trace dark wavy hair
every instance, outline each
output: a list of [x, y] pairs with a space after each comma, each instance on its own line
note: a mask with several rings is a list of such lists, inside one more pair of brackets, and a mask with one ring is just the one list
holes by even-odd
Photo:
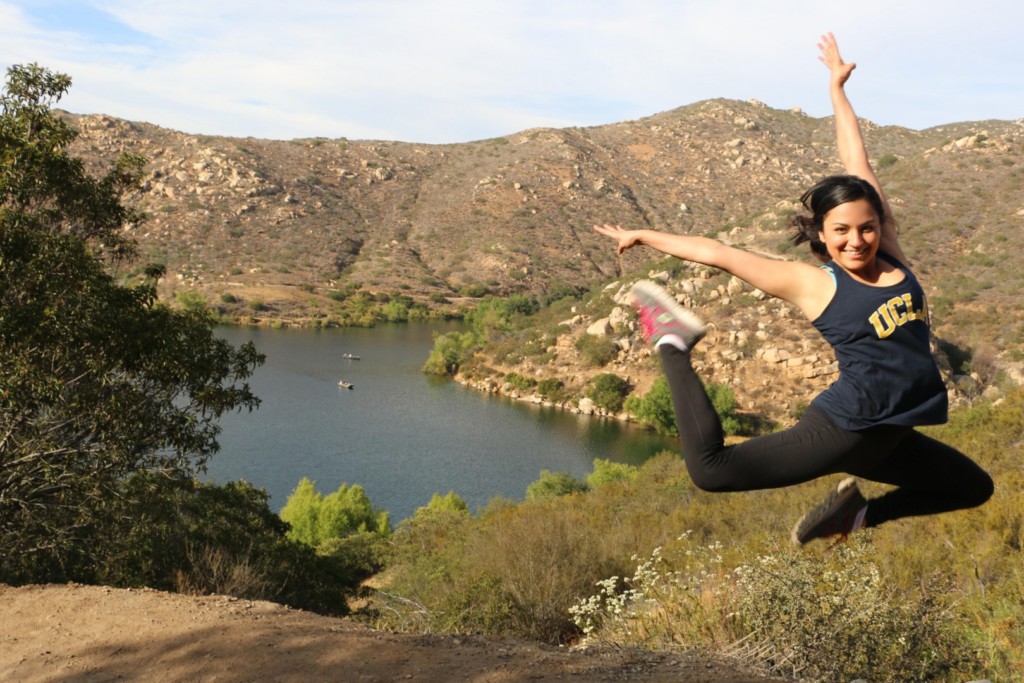
[[791, 226], [796, 229], [791, 239], [795, 246], [807, 242], [813, 254], [821, 261], [826, 262], [830, 259], [825, 245], [818, 235], [823, 229], [824, 218], [832, 209], [841, 204], [862, 199], [867, 199], [877, 213], [880, 224], [886, 219], [882, 200], [875, 188], [864, 179], [850, 175], [836, 175], [825, 178], [801, 195], [801, 202], [811, 215], [796, 215], [791, 220]]

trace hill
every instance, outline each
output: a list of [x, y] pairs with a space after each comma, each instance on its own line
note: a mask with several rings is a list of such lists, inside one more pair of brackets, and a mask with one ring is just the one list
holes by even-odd
[[218, 596], [195, 597], [151, 591], [75, 585], [0, 587], [0, 605], [5, 617], [0, 633], [0, 669], [7, 679], [36, 683], [59, 681], [161, 680], [166, 682], [206, 680], [228, 681], [411, 680], [444, 683], [455, 681], [495, 682], [524, 680], [551, 681], [572, 677], [593, 682], [626, 680], [655, 683], [716, 680], [737, 683], [770, 680], [743, 674], [725, 664], [688, 655], [629, 652], [572, 651], [525, 642], [468, 636], [429, 636], [389, 634], [370, 630], [353, 621], [319, 616], [268, 603]]
[[[800, 208], [797, 199], [817, 178], [839, 171], [831, 119], [771, 108], [756, 101], [708, 100], [637, 120], [584, 128], [529, 130], [494, 139], [447, 145], [317, 139], [284, 141], [197, 136], [104, 116], [72, 116], [81, 135], [73, 151], [91, 162], [108, 161], [123, 150], [149, 158], [145, 183], [132, 201], [147, 212], [150, 219], [133, 229], [144, 254], [128, 277], [138, 274], [148, 260], [167, 265], [161, 294], [197, 296], [237, 322], [343, 325], [353, 301], [404, 299], [440, 313], [453, 312], [485, 293], [521, 293], [549, 299], [565, 292], [597, 290], [618, 278], [649, 273], [653, 253], [635, 249], [621, 258], [590, 226], [605, 222], [708, 235], [780, 258], [810, 258], [788, 244], [787, 218]], [[1024, 253], [1012, 247], [1024, 224], [1024, 120], [956, 123], [920, 131], [863, 123], [866, 140], [901, 225], [903, 244], [928, 292], [937, 336], [954, 372], [973, 375], [968, 395], [1002, 373], [1020, 381], [1024, 374], [1024, 308], [1020, 303]], [[828, 369], [827, 351], [810, 327], [781, 324], [791, 312], [713, 282], [732, 303], [724, 312], [716, 301], [708, 320], [727, 316], [731, 343], [742, 330], [759, 330], [782, 346], [786, 368], [810, 362]], [[788, 412], [797, 398], [741, 396], [742, 406]], [[622, 357], [620, 374], [638, 374], [634, 359]], [[757, 354], [723, 359], [742, 369]], [[778, 366], [775, 360], [754, 373], [757, 383]], [[561, 374], [578, 372], [580, 365], [569, 358]]]

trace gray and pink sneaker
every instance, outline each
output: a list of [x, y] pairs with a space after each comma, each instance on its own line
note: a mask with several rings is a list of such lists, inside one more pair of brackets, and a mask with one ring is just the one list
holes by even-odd
[[698, 341], [703, 338], [706, 332], [705, 326], [699, 318], [678, 304], [670, 294], [653, 282], [646, 280], [640, 280], [633, 285], [631, 292], [634, 307], [637, 311], [643, 334], [649, 344], [656, 345], [663, 340], [668, 343], [678, 340], [683, 346], [684, 351], [691, 350]]

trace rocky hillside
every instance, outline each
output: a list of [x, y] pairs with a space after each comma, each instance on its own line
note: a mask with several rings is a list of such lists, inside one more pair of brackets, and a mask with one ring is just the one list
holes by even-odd
[[[839, 172], [831, 119], [814, 119], [797, 110], [775, 110], [755, 101], [711, 100], [637, 120], [586, 128], [529, 130], [494, 139], [451, 145], [317, 139], [282, 141], [196, 136], [104, 116], [71, 117], [81, 134], [74, 151], [91, 162], [107, 161], [123, 150], [148, 158], [146, 181], [132, 200], [148, 212], [148, 221], [131, 228], [147, 260], [166, 264], [162, 295], [192, 292], [239, 320], [330, 323], [353, 291], [383, 298], [403, 295], [433, 308], [458, 305], [482, 293], [539, 295], [568, 288], [582, 292], [662, 268], [649, 251], [633, 250], [621, 258], [590, 226], [601, 221], [707, 235], [783, 258], [809, 258], [787, 244], [787, 222], [802, 191], [823, 175]], [[1024, 359], [1024, 307], [1020, 302], [1024, 255], [1014, 246], [1024, 224], [1024, 122], [963, 122], [920, 131], [864, 124], [868, 145], [901, 224], [904, 244], [929, 293], [938, 336], [957, 367], [1013, 369]], [[722, 291], [735, 308], [723, 330], [792, 341], [779, 345], [780, 361], [799, 375], [827, 372], [809, 327], [783, 324], [790, 313], [774, 303]], [[748, 353], [773, 356], [772, 345], [747, 343]]]

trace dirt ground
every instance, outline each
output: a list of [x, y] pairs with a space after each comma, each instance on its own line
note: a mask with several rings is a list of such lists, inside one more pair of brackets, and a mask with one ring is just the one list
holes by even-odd
[[376, 632], [353, 620], [325, 617], [266, 602], [254, 602], [221, 596], [197, 597], [152, 591], [76, 585], [0, 587], [0, 680], [24, 682], [175, 681], [331, 681], [358, 682], [411, 681], [491, 683], [567, 680], [586, 682], [636, 681], [653, 683], [710, 681], [738, 683], [769, 680], [743, 674], [728, 665], [691, 655], [571, 650], [518, 641], [462, 636], [418, 636]]

